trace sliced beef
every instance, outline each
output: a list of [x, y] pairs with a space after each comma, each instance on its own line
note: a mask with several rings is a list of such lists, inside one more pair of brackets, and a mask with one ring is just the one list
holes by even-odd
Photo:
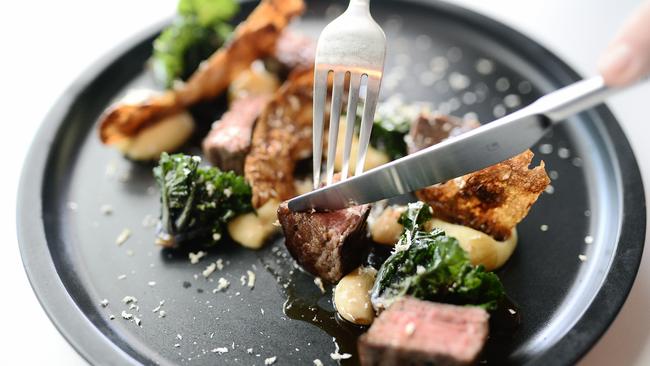
[[376, 319], [368, 331], [358, 340], [358, 348], [361, 365], [385, 366], [400, 365], [431, 365], [444, 366], [467, 365], [475, 363], [487, 339], [489, 314], [482, 308], [442, 304], [406, 297], [396, 302]]
[[336, 211], [319, 213], [303, 212], [291, 212], [285, 201], [278, 210], [278, 217], [286, 238], [285, 243], [290, 253], [302, 267], [311, 273], [331, 283], [335, 283], [348, 273], [360, 265], [365, 239], [365, 225], [370, 209], [369, 205], [362, 205]]
[[219, 121], [215, 122], [212, 129], [203, 141], [202, 146], [204, 154], [211, 163], [224, 171], [231, 170], [241, 175], [244, 171], [244, 161], [251, 147], [251, 138], [254, 125], [257, 119], [268, 102], [269, 97], [261, 96], [254, 96], [240, 99], [233, 102], [229, 111], [225, 113]]
[[412, 124], [409, 135], [407, 139], [408, 153], [411, 154], [420, 150], [438, 143], [450, 137], [454, 137], [480, 126], [480, 122], [473, 120], [466, 120], [451, 116], [439, 114], [432, 115], [430, 114], [422, 114]]

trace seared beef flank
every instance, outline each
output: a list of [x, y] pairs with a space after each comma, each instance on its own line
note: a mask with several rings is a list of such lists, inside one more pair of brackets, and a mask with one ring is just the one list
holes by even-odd
[[286, 247], [299, 264], [309, 272], [331, 283], [335, 283], [348, 273], [360, 265], [364, 240], [366, 220], [370, 210], [369, 205], [356, 206], [332, 212], [317, 213], [303, 212], [293, 212], [289, 210], [286, 201], [278, 208], [278, 217], [284, 231]]
[[488, 313], [482, 308], [435, 303], [408, 297], [396, 302], [376, 319], [368, 331], [357, 341], [361, 365], [385, 366], [400, 365], [431, 365], [444, 366], [469, 365], [476, 362], [488, 336]]
[[409, 135], [407, 139], [408, 153], [411, 154], [420, 150], [438, 143], [450, 137], [454, 137], [480, 126], [480, 122], [473, 120], [464, 120], [456, 117], [438, 114], [433, 115], [425, 114], [421, 114], [411, 127]]
[[259, 96], [240, 99], [233, 102], [229, 111], [225, 113], [219, 121], [215, 122], [212, 129], [203, 141], [202, 145], [204, 154], [211, 163], [224, 171], [232, 170], [238, 174], [243, 174], [245, 158], [250, 149], [252, 132], [255, 122], [268, 102], [269, 97]]

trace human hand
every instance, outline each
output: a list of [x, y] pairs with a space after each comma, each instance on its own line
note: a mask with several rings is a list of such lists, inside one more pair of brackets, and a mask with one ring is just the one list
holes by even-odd
[[631, 84], [650, 74], [650, 0], [646, 0], [626, 22], [619, 33], [601, 57], [599, 64], [599, 70], [607, 85], [615, 87], [623, 87]]

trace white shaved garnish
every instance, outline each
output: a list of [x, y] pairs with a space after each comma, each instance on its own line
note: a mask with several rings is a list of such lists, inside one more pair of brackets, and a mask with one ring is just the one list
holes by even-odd
[[223, 354], [228, 352], [228, 348], [226, 347], [219, 347], [211, 350], [212, 354], [213, 353]]
[[243, 287], [246, 283], [247, 282], [245, 274], [244, 276], [243, 274], [240, 278], [240, 282]]
[[277, 359], [277, 357], [275, 356], [267, 358], [264, 361], [264, 365], [271, 365], [275, 363]]
[[411, 322], [410, 322], [406, 324], [405, 329], [405, 333], [410, 336], [411, 334], [412, 336], [415, 331], [416, 326], [415, 323]]
[[219, 259], [217, 259], [215, 263], [218, 270], [222, 270], [224, 267], [223, 261], [220, 257]]
[[136, 325], [141, 327], [141, 319], [136, 316], [134, 316], [133, 319], [136, 324]]
[[148, 284], [148, 286], [152, 287], [156, 286], [156, 282], [154, 281], [149, 281]]
[[106, 307], [109, 305], [109, 301], [107, 299], [103, 299], [100, 303], [101, 306], [105, 308]]
[[253, 288], [254, 288], [256, 278], [256, 274], [252, 271], [251, 270], [247, 270], [248, 279], [247, 286], [252, 289]]
[[153, 313], [155, 313], [161, 310], [161, 307], [164, 305], [165, 301], [163, 300], [162, 299], [159, 303], [159, 305], [153, 309], [152, 310]]
[[253, 348], [249, 348], [245, 351], [249, 354], [252, 354], [253, 352]]
[[127, 313], [127, 312], [123, 310], [121, 313], [122, 318], [127, 320], [131, 320], [133, 318], [133, 314], [129, 313]]
[[104, 205], [100, 206], [100, 212], [105, 215], [110, 215], [113, 213], [113, 209], [111, 205], [109, 204], [102, 204]]
[[416, 268], [416, 274], [420, 275], [424, 273], [426, 271], [425, 267], [421, 265], [417, 265]]
[[122, 302], [126, 304], [133, 303], [137, 303], [138, 299], [133, 296], [125, 296], [122, 300]]
[[160, 318], [164, 318], [166, 315], [166, 311], [164, 310], [160, 310], [159, 313], [158, 317]]
[[118, 236], [115, 241], [115, 243], [119, 246], [123, 244], [128, 240], [131, 235], [131, 230], [127, 228], [124, 228], [120, 234]]
[[347, 353], [340, 354], [339, 351], [339, 346], [337, 342], [336, 343], [336, 338], [332, 338], [333, 341], [335, 346], [335, 350], [334, 353], [331, 353], [330, 356], [332, 360], [340, 360], [347, 359], [352, 357], [352, 355]]
[[211, 292], [216, 293], [222, 291], [223, 291], [229, 287], [230, 286], [230, 282], [224, 278], [222, 277], [218, 279], [218, 282], [217, 287]]
[[181, 334], [177, 334], [176, 337], [177, 339], [182, 340], [183, 338]]
[[323, 284], [322, 280], [320, 277], [316, 277], [315, 279], [314, 277], [314, 283], [320, 290], [322, 294], [326, 293], [326, 291]]
[[122, 274], [117, 277], [118, 280], [122, 280], [127, 278], [127, 275], [126, 274]]
[[216, 269], [216, 263], [211, 263], [202, 271], [202, 275], [206, 278], [210, 276]]
[[203, 251], [199, 251], [195, 253], [191, 252], [188, 254], [189, 258], [191, 264], [197, 264], [203, 257], [207, 255], [207, 253]]
[[587, 260], [587, 256], [583, 254], [579, 254], [581, 255], [578, 255], [579, 260], [583, 262]]
[[314, 365], [317, 366], [323, 366], [323, 364], [321, 360], [319, 359], [314, 359], [313, 362]]

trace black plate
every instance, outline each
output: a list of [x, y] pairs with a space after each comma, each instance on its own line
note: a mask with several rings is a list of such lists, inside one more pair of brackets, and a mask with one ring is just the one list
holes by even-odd
[[[91, 363], [200, 364], [263, 364], [263, 359], [277, 355], [279, 364], [310, 364], [316, 357], [327, 363], [335, 347], [328, 332], [345, 334], [349, 329], [332, 326], [330, 297], [321, 295], [309, 276], [292, 268], [280, 239], [260, 252], [249, 251], [228, 243], [214, 249], [199, 265], [190, 265], [185, 254], [170, 253], [153, 246], [153, 230], [140, 225], [146, 215], [157, 216], [158, 202], [149, 165], [131, 163], [99, 143], [94, 122], [105, 107], [128, 88], [152, 83], [143, 66], [151, 51], [151, 41], [160, 26], [136, 38], [84, 73], [54, 107], [37, 136], [25, 164], [18, 203], [18, 229], [23, 261], [34, 290], [54, 323], [73, 346]], [[556, 129], [534, 148], [536, 159], [544, 158], [554, 187], [542, 196], [528, 217], [519, 226], [519, 249], [499, 273], [511, 297], [521, 307], [522, 325], [513, 338], [492, 342], [486, 360], [492, 364], [570, 364], [578, 360], [600, 337], [617, 314], [633, 282], [642, 253], [645, 228], [645, 205], [642, 183], [632, 150], [615, 119], [605, 106], [578, 115]], [[402, 94], [405, 100], [428, 100], [452, 114], [489, 120], [558, 87], [579, 79], [578, 75], [552, 54], [513, 30], [477, 14], [447, 4], [412, 1], [373, 1], [373, 13], [388, 33], [390, 57], [382, 95]], [[211, 293], [217, 283], [204, 280], [199, 274], [206, 264], [218, 258], [228, 262], [224, 270], [211, 276], [228, 278], [232, 286], [224, 293]], [[298, 26], [314, 34], [324, 25], [322, 14], [335, 14], [342, 7], [325, 9], [324, 2], [311, 1], [310, 12]], [[121, 318], [123, 296], [137, 296], [142, 327]], [[249, 269], [258, 274], [254, 291], [240, 285], [239, 279]], [[302, 319], [293, 311], [282, 313], [287, 295], [307, 316]], [[126, 226], [133, 233], [122, 247], [115, 244], [116, 237]], [[164, 299], [165, 319], [151, 311]], [[102, 215], [100, 205], [108, 203], [115, 209], [111, 216]], [[324, 320], [326, 332], [313, 325], [313, 318]], [[230, 352], [220, 355], [210, 350], [226, 346]], [[107, 308], [99, 306], [102, 298], [111, 301]], [[341, 342], [347, 352], [351, 345]]]

